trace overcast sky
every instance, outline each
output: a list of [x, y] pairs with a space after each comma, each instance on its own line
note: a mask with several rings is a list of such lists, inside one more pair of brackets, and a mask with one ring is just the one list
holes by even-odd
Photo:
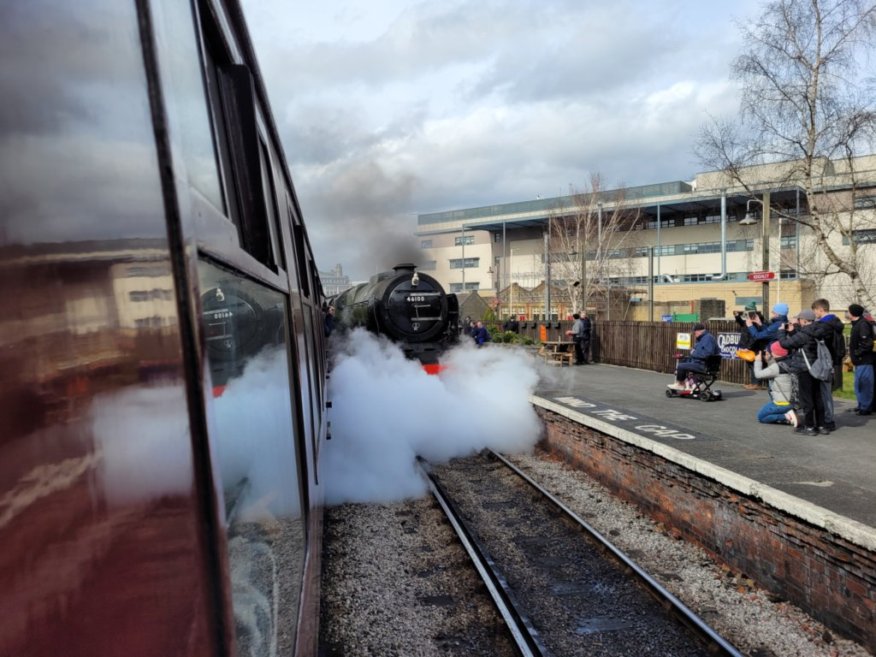
[[320, 270], [340, 263], [355, 282], [413, 255], [416, 214], [561, 195], [587, 188], [591, 174], [600, 174], [605, 188], [690, 179], [701, 169], [692, 148], [701, 127], [711, 117], [733, 116], [738, 110], [738, 87], [730, 78], [730, 63], [742, 50], [739, 24], [759, 15], [764, 0], [725, 2], [697, 0], [522, 0], [243, 0], [243, 5]]

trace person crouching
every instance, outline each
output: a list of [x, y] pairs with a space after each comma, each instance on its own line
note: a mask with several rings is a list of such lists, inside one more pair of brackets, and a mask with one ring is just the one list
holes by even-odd
[[796, 428], [799, 424], [793, 405], [793, 379], [784, 362], [789, 357], [789, 352], [777, 342], [773, 342], [766, 350], [762, 351], [754, 362], [754, 376], [759, 380], [767, 380], [770, 400], [759, 409], [757, 418], [760, 423], [772, 423], [789, 424]]
[[689, 372], [707, 373], [706, 361], [710, 356], [719, 355], [720, 351], [715, 337], [709, 333], [704, 324], [698, 323], [693, 328], [695, 336], [695, 344], [689, 356], [678, 364], [676, 371], [676, 382], [666, 387], [676, 390], [686, 390], [685, 381]]

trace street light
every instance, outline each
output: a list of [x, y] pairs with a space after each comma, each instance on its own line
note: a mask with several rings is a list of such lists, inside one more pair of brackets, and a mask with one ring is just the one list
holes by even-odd
[[[752, 202], [760, 203], [763, 209], [762, 238], [762, 267], [763, 271], [769, 271], [769, 232], [770, 210], [769, 192], [764, 192], [764, 200], [753, 198], [748, 200], [746, 204], [746, 216], [737, 223], [742, 226], [749, 226], [757, 224], [757, 220], [750, 211], [750, 206]], [[778, 263], [776, 275], [777, 279], [776, 296], [776, 301], [780, 301], [781, 285], [781, 216], [778, 222], [779, 239], [778, 248]], [[769, 281], [765, 279], [762, 283], [762, 304], [765, 310], [769, 307]]]
[[757, 222], [757, 220], [750, 211], [750, 204], [755, 201], [762, 204], [762, 201], [755, 199], [749, 199], [746, 205], [746, 213], [744, 218], [738, 222], [739, 225], [746, 226], [755, 225]]

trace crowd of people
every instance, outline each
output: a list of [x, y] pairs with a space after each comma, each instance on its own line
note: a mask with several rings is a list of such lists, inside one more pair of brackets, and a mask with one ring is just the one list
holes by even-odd
[[[758, 412], [758, 420], [763, 423], [781, 423], [791, 425], [796, 432], [807, 435], [826, 435], [837, 429], [832, 392], [842, 385], [842, 366], [847, 353], [854, 368], [854, 389], [857, 405], [851, 412], [864, 416], [872, 415], [874, 398], [874, 324], [859, 304], [851, 304], [845, 313], [851, 327], [847, 351], [844, 322], [831, 311], [828, 299], [817, 299], [807, 308], [796, 314], [793, 322], [788, 319], [789, 306], [780, 302], [774, 305], [768, 323], [752, 304], [734, 314], [741, 330], [739, 356], [749, 355], [751, 381], [745, 387], [752, 390], [760, 389], [762, 382], [766, 382], [769, 398]], [[717, 342], [702, 323], [694, 326], [695, 341], [689, 356], [678, 364], [675, 382], [668, 386], [676, 390], [686, 390], [690, 373], [705, 373], [707, 357], [719, 354]]]
[[[822, 298], [814, 301], [809, 309], [803, 309], [789, 320], [789, 305], [776, 302], [767, 321], [752, 303], [733, 314], [741, 332], [736, 355], [748, 361], [749, 381], [744, 387], [750, 390], [767, 390], [768, 399], [757, 413], [758, 422], [789, 424], [798, 433], [806, 435], [827, 435], [838, 428], [832, 393], [841, 387], [843, 362], [848, 358], [854, 370], [854, 390], [856, 405], [851, 411], [860, 416], [871, 416], [874, 406], [874, 377], [876, 324], [860, 304], [850, 304], [845, 313], [846, 323], [830, 310], [829, 301]], [[717, 341], [704, 324], [698, 323], [693, 326], [694, 339], [689, 355], [678, 363], [674, 382], [667, 387], [680, 391], [691, 389], [693, 375], [707, 375], [709, 357], [721, 356]], [[573, 325], [565, 334], [573, 341], [576, 365], [588, 364], [592, 324], [585, 311], [572, 314]], [[482, 322], [465, 318], [462, 329], [480, 346], [490, 340], [489, 333]], [[508, 319], [502, 327], [504, 331], [519, 332], [517, 319]], [[846, 322], [851, 324], [847, 348]]]

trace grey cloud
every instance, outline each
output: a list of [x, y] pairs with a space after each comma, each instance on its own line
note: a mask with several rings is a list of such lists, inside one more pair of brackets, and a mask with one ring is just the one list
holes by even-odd
[[[687, 0], [663, 0], [657, 4], [626, 0], [610, 4], [591, 1], [466, 0], [453, 3], [422, 2], [409, 6], [376, 37], [363, 42], [295, 44], [294, 38], [257, 45], [278, 121], [320, 267], [340, 262], [359, 278], [396, 264], [391, 257], [376, 256], [390, 235], [408, 235], [416, 229], [414, 213], [491, 204], [566, 193], [570, 185], [584, 188], [592, 173], [599, 173], [607, 185], [635, 185], [689, 178], [698, 171], [691, 145], [707, 116], [736, 110], [734, 90], [722, 87], [735, 49], [736, 31], [711, 4]], [[739, 0], [733, 11], [749, 11], [760, 0]], [[381, 237], [373, 242], [347, 244], [371, 234]]]
[[380, 271], [384, 271], [401, 262], [418, 262], [421, 256], [417, 241], [413, 235], [415, 222], [410, 212], [412, 194], [417, 182], [413, 174], [390, 174], [376, 161], [360, 158], [355, 161], [336, 164], [328, 175], [323, 175], [321, 166], [307, 170], [299, 186], [301, 203], [319, 266], [325, 268], [336, 262], [342, 262], [346, 270], [356, 279], [364, 279]]
[[347, 104], [339, 105], [326, 100], [291, 108], [279, 129], [290, 159], [301, 165], [326, 164], [356, 156], [374, 149], [379, 150], [382, 144], [392, 140], [406, 140], [419, 130], [425, 116], [425, 110], [421, 107], [411, 106], [399, 115], [385, 118], [385, 122], [376, 129], [363, 120], [361, 111]]

